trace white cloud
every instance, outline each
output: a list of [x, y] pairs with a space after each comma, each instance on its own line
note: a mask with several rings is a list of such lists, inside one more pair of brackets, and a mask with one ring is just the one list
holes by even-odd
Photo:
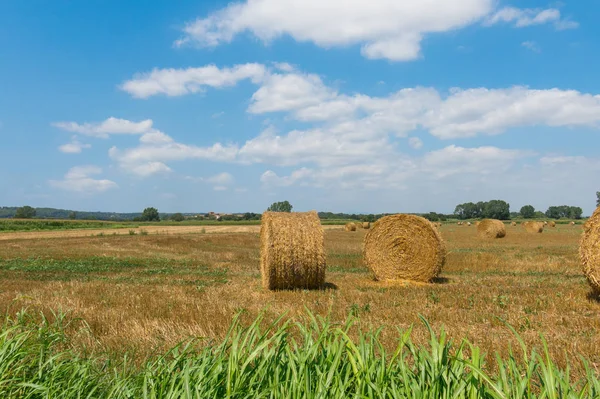
[[443, 149], [430, 152], [423, 157], [422, 170], [426, 173], [431, 174], [437, 178], [444, 178], [450, 175], [470, 173], [485, 175], [506, 171], [512, 166], [514, 161], [518, 159], [533, 155], [532, 153], [516, 150], [508, 150], [495, 147], [491, 147], [465, 148], [452, 145]]
[[132, 173], [141, 177], [148, 177], [152, 175], [170, 173], [172, 170], [168, 166], [161, 162], [148, 162], [140, 164], [129, 165], [123, 165], [123, 167]]
[[219, 88], [237, 85], [238, 81], [249, 79], [255, 83], [261, 82], [266, 73], [266, 69], [262, 64], [250, 64], [237, 65], [231, 68], [219, 68], [213, 65], [196, 68], [180, 69], [155, 69], [147, 73], [138, 73], [133, 79], [123, 83], [119, 88], [138, 98], [147, 98], [153, 95], [162, 94], [169, 96], [179, 96], [192, 93], [202, 92], [207, 87]]
[[541, 52], [541, 49], [537, 43], [533, 41], [525, 41], [521, 43], [522, 46], [534, 52], [539, 53]]
[[107, 179], [100, 180], [94, 179], [89, 176], [93, 175], [102, 174], [102, 169], [95, 166], [87, 165], [89, 166], [77, 166], [70, 169], [65, 176], [63, 180], [49, 180], [49, 184], [53, 187], [69, 191], [87, 193], [100, 193], [118, 187], [116, 183]]
[[143, 134], [152, 130], [153, 121], [149, 119], [138, 122], [133, 122], [128, 120], [111, 117], [100, 123], [89, 123], [79, 124], [75, 122], [56, 122], [51, 124], [60, 129], [89, 136], [101, 138], [107, 138], [112, 134], [131, 134], [136, 135]]
[[258, 114], [261, 113], [279, 111], [288, 111], [311, 106], [317, 105], [331, 98], [335, 97], [336, 93], [324, 85], [319, 77], [315, 75], [304, 75], [292, 73], [291, 74], [281, 75], [277, 74], [270, 76], [258, 90], [252, 95], [252, 102], [249, 108], [249, 112]]
[[87, 149], [91, 148], [91, 145], [82, 143], [77, 140], [76, 136], [74, 136], [71, 142], [60, 146], [58, 147], [59, 151], [69, 154], [81, 153], [83, 149]]
[[184, 30], [184, 37], [175, 43], [180, 46], [189, 43], [211, 47], [232, 41], [237, 34], [248, 32], [266, 42], [288, 35], [300, 42], [311, 42], [321, 47], [346, 46], [356, 44], [362, 45], [362, 54], [369, 58], [384, 58], [397, 61], [413, 60], [419, 56], [421, 40], [425, 34], [451, 31], [470, 25], [492, 12], [494, 2], [490, 0], [448, 0], [441, 2], [437, 0], [408, 1], [388, 0], [356, 1], [332, 0], [250, 0], [232, 4], [207, 16], [187, 24]]
[[422, 140], [420, 138], [416, 137], [410, 137], [408, 141], [410, 147], [415, 148], [413, 149], [418, 149], [422, 148], [423, 144]]
[[225, 186], [216, 186], [212, 188], [214, 189], [212, 190], [217, 191], [226, 191], [228, 188]]
[[222, 186], [231, 185], [234, 181], [234, 179], [232, 175], [226, 172], [223, 172], [205, 179], [207, 182]]
[[538, 90], [519, 86], [502, 89], [477, 88], [473, 89], [454, 89], [445, 97], [435, 89], [418, 87], [400, 90], [385, 97], [373, 97], [357, 94], [350, 96], [341, 94], [325, 85], [318, 76], [293, 73], [288, 75], [276, 75], [266, 80], [254, 95], [248, 110], [253, 113], [288, 112], [297, 120], [308, 122], [322, 122], [328, 124], [326, 130], [335, 136], [339, 131], [356, 132], [362, 136], [376, 137], [390, 133], [401, 136], [420, 127], [427, 129], [436, 137], [446, 139], [476, 136], [480, 134], [499, 134], [512, 127], [545, 125], [550, 126], [580, 126], [597, 127], [600, 120], [600, 96], [583, 93], [573, 90], [550, 89]]
[[[421, 53], [421, 42], [427, 34], [455, 31], [480, 21], [487, 27], [501, 23], [510, 23], [517, 27], [522, 27], [552, 23], [557, 30], [571, 29], [579, 26], [576, 22], [562, 18], [558, 8], [538, 9], [521, 9], [514, 7], [495, 8], [496, 0], [423, 0], [419, 1], [385, 0], [360, 1], [330, 0], [247, 0], [230, 4], [226, 7], [187, 24], [183, 30], [184, 36], [175, 42], [176, 46], [191, 44], [207, 47], [213, 47], [230, 42], [239, 34], [249, 33], [266, 43], [287, 35], [299, 42], [310, 42], [322, 48], [341, 47], [360, 44], [362, 56], [372, 59], [387, 59], [395, 61], [407, 61], [417, 59]], [[294, 68], [288, 64], [275, 63], [277, 69], [290, 73]]]
[[208, 147], [201, 147], [183, 144], [176, 142], [168, 135], [162, 133], [158, 135], [151, 136], [145, 135], [140, 138], [140, 146], [124, 150], [120, 150], [114, 146], [109, 150], [109, 156], [123, 164], [135, 164], [158, 161], [163, 162], [190, 159], [202, 159], [216, 161], [230, 161], [234, 160], [237, 152], [237, 147], [233, 146], [224, 146], [218, 143]]
[[488, 17], [484, 23], [485, 25], [489, 26], [497, 24], [502, 22], [507, 23], [514, 23], [514, 26], [519, 28], [550, 23], [553, 23], [556, 29], [560, 30], [577, 28], [579, 24], [573, 21], [561, 19], [561, 14], [559, 10], [555, 8], [543, 9], [521, 9], [513, 7], [504, 7]]
[[267, 171], [262, 174], [260, 180], [264, 184], [274, 186], [285, 187], [293, 185], [300, 180], [312, 175], [313, 171], [307, 168], [303, 168], [293, 172], [290, 176], [283, 177], [279, 177], [276, 173], [270, 170]]
[[598, 127], [600, 120], [600, 96], [581, 93], [574, 90], [562, 90], [558, 89], [536, 90], [518, 86], [506, 89], [488, 89], [484, 88], [463, 90], [455, 89], [448, 98], [426, 115], [423, 124], [434, 136], [444, 139], [471, 137], [481, 134], [499, 134], [512, 127], [545, 125], [555, 127], [563, 126]]

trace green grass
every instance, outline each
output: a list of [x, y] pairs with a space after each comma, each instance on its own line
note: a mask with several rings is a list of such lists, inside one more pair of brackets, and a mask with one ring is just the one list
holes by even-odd
[[85, 323], [60, 313], [48, 318], [21, 312], [14, 318], [6, 318], [0, 328], [0, 397], [5, 398], [317, 398], [592, 398], [600, 396], [600, 382], [594, 370], [583, 360], [586, 372], [576, 379], [570, 375], [569, 368], [562, 369], [556, 366], [548, 354], [542, 337], [542, 353], [527, 349], [521, 340], [519, 349], [503, 359], [494, 355], [497, 367], [490, 373], [485, 354], [466, 341], [456, 344], [448, 340], [444, 330], [437, 333], [423, 320], [430, 337], [428, 345], [418, 346], [411, 342], [411, 330], [397, 331], [398, 345], [394, 351], [386, 351], [380, 341], [381, 330], [358, 332], [355, 316], [350, 316], [344, 325], [335, 325], [328, 319], [307, 314], [303, 322], [284, 321], [283, 317], [271, 324], [265, 323], [260, 317], [246, 328], [236, 316], [225, 339], [221, 342], [205, 342], [200, 339], [180, 344], [166, 353], [138, 363], [128, 356], [90, 353], [74, 348], [70, 339], [69, 331], [87, 332]]
[[[204, 264], [191, 261], [176, 261], [164, 258], [124, 258], [102, 257], [90, 257], [80, 259], [47, 259], [43, 258], [9, 259], [0, 259], [0, 280], [7, 278], [14, 278], [14, 273], [18, 274], [22, 279], [40, 281], [76, 281], [109, 280], [116, 282], [133, 282], [141, 284], [156, 284], [159, 278], [162, 284], [175, 285], [196, 285], [204, 287], [223, 284], [227, 283], [228, 269], [213, 269]], [[129, 272], [135, 272], [135, 277], [121, 275]], [[165, 275], [171, 278], [164, 279]]]
[[0, 219], [0, 232], [25, 231], [63, 230], [78, 229], [123, 228], [130, 227], [128, 228], [138, 227], [139, 223], [116, 222], [100, 221], [87, 221], [79, 220], [75, 221], [65, 220], [44, 220], [40, 219], [24, 220]]

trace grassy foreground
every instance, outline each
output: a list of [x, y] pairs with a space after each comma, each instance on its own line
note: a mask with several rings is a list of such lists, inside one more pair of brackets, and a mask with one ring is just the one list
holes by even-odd
[[54, 315], [51, 322], [45, 317], [34, 317], [26, 312], [20, 312], [13, 318], [5, 318], [0, 335], [0, 398], [292, 398], [543, 398], [579, 398], [600, 396], [600, 381], [584, 359], [585, 375], [578, 381], [571, 379], [568, 368], [561, 369], [554, 364], [548, 353], [529, 352], [520, 338], [521, 349], [503, 359], [497, 356], [495, 371], [489, 373], [484, 353], [466, 341], [456, 345], [448, 341], [443, 330], [438, 334], [422, 319], [430, 334], [429, 344], [419, 346], [411, 342], [411, 329], [397, 332], [397, 348], [393, 351], [386, 351], [379, 338], [382, 331], [350, 332], [357, 327], [353, 315], [344, 324], [334, 324], [328, 319], [307, 313], [304, 321], [294, 323], [280, 319], [268, 324], [259, 317], [248, 327], [244, 327], [236, 316], [223, 342], [188, 341], [140, 365], [125, 357], [115, 359], [107, 355], [74, 353], [66, 332], [79, 320], [70, 320], [63, 314]]

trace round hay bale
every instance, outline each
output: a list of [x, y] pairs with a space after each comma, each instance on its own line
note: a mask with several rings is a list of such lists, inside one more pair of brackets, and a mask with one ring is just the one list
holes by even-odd
[[429, 282], [439, 275], [445, 262], [446, 252], [445, 246], [440, 234], [430, 221], [418, 216], [403, 214], [385, 216], [378, 220], [366, 235], [363, 254], [365, 263], [373, 272], [377, 280], [408, 280], [420, 282]]
[[370, 227], [370, 222], [363, 222], [362, 224], [362, 228], [365, 229], [369, 229]]
[[270, 290], [283, 289], [312, 289], [321, 287], [325, 282], [326, 259], [324, 245], [324, 235], [320, 220], [316, 211], [303, 213], [265, 212], [262, 216], [260, 235], [261, 258], [260, 263], [263, 287]]
[[502, 238], [506, 236], [506, 228], [503, 222], [499, 220], [493, 219], [483, 219], [478, 226], [477, 231], [479, 237], [484, 238], [493, 239], [498, 238]]
[[548, 224], [548, 222], [546, 221], [544, 221], [544, 226], [547, 226]]
[[523, 222], [523, 226], [528, 233], [542, 233], [544, 229], [544, 223], [540, 222], [533, 221]]
[[598, 207], [593, 214], [584, 225], [584, 230], [580, 242], [579, 253], [581, 261], [583, 265], [583, 271], [593, 291], [598, 295], [600, 294], [600, 207]]
[[555, 228], [556, 226], [556, 222], [554, 221], [552, 221], [549, 223], [550, 227]]
[[511, 224], [511, 226], [514, 226], [512, 227], [517, 226], [517, 223], [513, 221]]
[[475, 226], [479, 226], [480, 222], [481, 221], [476, 221], [475, 224]]
[[355, 223], [351, 222], [350, 222], [345, 225], [345, 231], [356, 231], [357, 227]]
[[471, 227], [469, 226], [471, 226], [471, 222], [467, 222], [467, 226]]
[[575, 225], [575, 222], [573, 221], [569, 224], [571, 225]]

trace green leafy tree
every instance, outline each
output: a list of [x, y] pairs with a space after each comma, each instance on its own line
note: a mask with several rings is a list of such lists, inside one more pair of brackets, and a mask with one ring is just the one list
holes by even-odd
[[178, 222], [184, 221], [185, 219], [184, 215], [181, 213], [176, 213], [171, 216], [171, 220]]
[[68, 219], [75, 220], [77, 216], [76, 212], [72, 211], [73, 212], [70, 212], [68, 217], [70, 218]]
[[545, 214], [547, 217], [557, 219], [563, 218], [574, 219], [581, 219], [583, 211], [580, 207], [561, 205], [563, 206], [553, 206], [549, 207]]
[[287, 200], [286, 201], [273, 203], [267, 210], [267, 211], [278, 212], [291, 212], [293, 207]]
[[596, 199], [596, 204], [599, 208], [600, 206], [600, 191], [598, 192], [596, 192], [597, 200]]
[[502, 200], [493, 200], [486, 203], [484, 209], [484, 217], [489, 218], [503, 220], [510, 220], [510, 205], [506, 202]]
[[149, 222], [156, 221], [160, 221], [160, 217], [157, 209], [153, 207], [144, 208], [141, 218], [142, 221], [151, 221]]
[[24, 206], [17, 209], [15, 214], [15, 218], [24, 219], [34, 218], [36, 215], [36, 209], [31, 207], [32, 206]]
[[582, 217], [583, 212], [582, 208], [573, 206], [569, 208], [569, 218], [574, 219], [581, 219]]
[[520, 213], [521, 217], [528, 219], [534, 218], [535, 214], [535, 208], [531, 205], [526, 205], [521, 208]]

